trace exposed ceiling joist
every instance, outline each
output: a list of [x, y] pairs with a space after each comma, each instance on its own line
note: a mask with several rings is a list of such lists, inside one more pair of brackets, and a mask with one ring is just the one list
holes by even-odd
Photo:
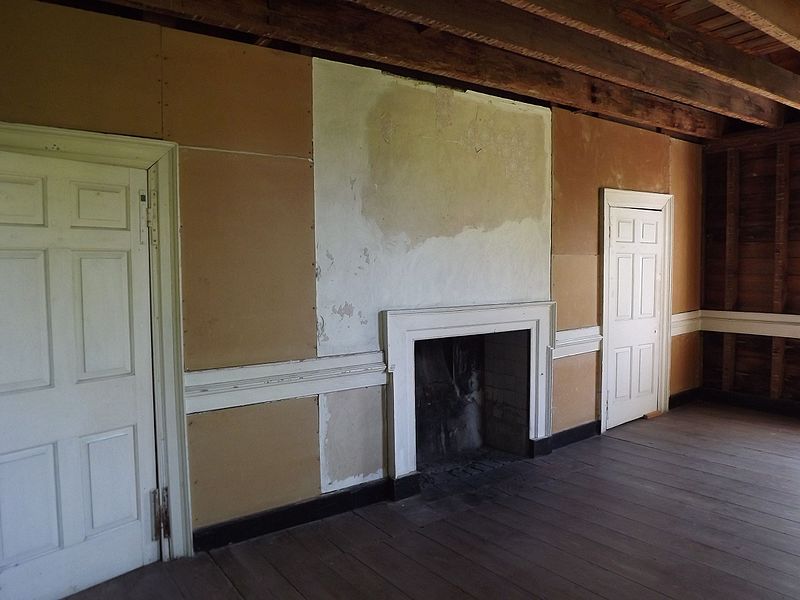
[[424, 25], [616, 83], [762, 126], [777, 127], [783, 123], [783, 108], [778, 103], [644, 54], [492, 0], [354, 0], [350, 1], [388, 15], [413, 21]]
[[668, 21], [659, 15], [627, 0], [501, 0], [508, 4], [560, 23], [666, 61], [795, 108], [800, 110], [800, 77], [761, 58], [746, 54], [721, 41]]
[[206, 0], [102, 0], [107, 4], [136, 8], [146, 12], [202, 22], [208, 25], [239, 31], [439, 76], [560, 104], [632, 122], [703, 138], [718, 138], [724, 131], [724, 117], [704, 110], [684, 105], [493, 47], [445, 33], [421, 34], [418, 25], [339, 2], [318, 0], [239, 0], [230, 3]]
[[714, 4], [776, 39], [800, 52], [800, 4], [795, 0], [709, 0]]

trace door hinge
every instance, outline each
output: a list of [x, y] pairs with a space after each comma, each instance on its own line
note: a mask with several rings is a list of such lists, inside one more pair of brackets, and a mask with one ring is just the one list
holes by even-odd
[[152, 535], [152, 540], [157, 541], [170, 538], [169, 496], [167, 488], [159, 489], [157, 488], [151, 491], [151, 512], [153, 528]]
[[148, 200], [147, 207], [147, 223], [150, 234], [150, 240], [152, 245], [158, 247], [157, 209], [157, 191], [151, 190]]

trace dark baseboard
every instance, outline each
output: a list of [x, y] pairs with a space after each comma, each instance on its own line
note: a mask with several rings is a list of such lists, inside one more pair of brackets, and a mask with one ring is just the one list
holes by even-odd
[[547, 455], [552, 452], [552, 437], [547, 437], [545, 438], [541, 438], [537, 440], [529, 440], [529, 443], [527, 455], [530, 458]]
[[597, 420], [556, 433], [549, 437], [531, 441], [529, 447], [529, 456], [533, 457], [546, 455], [557, 449], [582, 440], [587, 439], [600, 434], [600, 421]]
[[587, 423], [553, 434], [552, 439], [552, 449], [554, 450], [576, 442], [590, 438], [600, 434], [601, 424], [600, 420]]
[[700, 387], [695, 389], [687, 390], [670, 396], [669, 401], [669, 409], [673, 409], [703, 399], [703, 391]]
[[396, 498], [398, 491], [406, 492], [412, 489], [411, 479], [416, 480], [416, 492], [410, 492], [403, 498], [419, 491], [419, 478], [416, 473], [396, 481], [388, 479], [361, 485], [345, 490], [324, 495], [310, 500], [213, 525], [196, 530], [193, 534], [194, 551], [206, 551], [226, 545], [338, 514], [378, 502]]
[[419, 473], [415, 472], [397, 479], [390, 479], [388, 482], [391, 488], [391, 500], [398, 501], [418, 494], [420, 491], [421, 482]]
[[764, 397], [755, 395], [732, 392], [725, 392], [718, 390], [704, 388], [698, 391], [702, 400], [715, 403], [735, 406], [765, 412], [793, 417], [800, 418], [800, 402], [793, 400], [774, 400]]

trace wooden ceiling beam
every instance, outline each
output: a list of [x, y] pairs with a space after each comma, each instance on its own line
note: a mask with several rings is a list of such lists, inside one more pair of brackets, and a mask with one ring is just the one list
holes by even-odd
[[778, 127], [783, 124], [783, 106], [773, 101], [707, 77], [566, 26], [557, 24], [522, 10], [489, 0], [349, 0], [354, 3], [390, 16], [397, 17], [592, 76], [761, 126]]
[[526, 57], [442, 32], [421, 35], [417, 24], [386, 16], [341, 2], [321, 0], [240, 0], [230, 3], [210, 0], [101, 0], [107, 4], [129, 7], [152, 13], [197, 21], [205, 24], [306, 46], [348, 56], [417, 71], [572, 107], [607, 116], [700, 138], [717, 138], [724, 132], [725, 118], [711, 112], [678, 103]]
[[800, 4], [795, 0], [709, 0], [715, 5], [796, 50], [800, 51]]
[[800, 76], [779, 67], [762, 58], [746, 54], [724, 42], [669, 21], [656, 13], [627, 0], [500, 0], [508, 4], [561, 24], [566, 25], [685, 68], [800, 110]]

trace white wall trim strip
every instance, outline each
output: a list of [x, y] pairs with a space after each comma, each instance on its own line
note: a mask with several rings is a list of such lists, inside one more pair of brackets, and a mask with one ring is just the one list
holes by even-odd
[[317, 358], [304, 360], [192, 372], [185, 373], [184, 379], [187, 414], [292, 398], [373, 386], [383, 385], [387, 382], [386, 369], [382, 351]]
[[603, 337], [602, 337], [599, 326], [591, 326], [582, 328], [567, 330], [557, 331], [555, 335], [555, 347], [553, 358], [556, 359], [599, 351]]
[[726, 311], [703, 310], [701, 316], [701, 326], [703, 331], [743, 334], [782, 337], [787, 338], [800, 339], [800, 315], [769, 313], [761, 313]]
[[688, 312], [673, 314], [671, 318], [671, 336], [676, 336], [694, 332], [701, 330], [701, 311], [697, 310]]

